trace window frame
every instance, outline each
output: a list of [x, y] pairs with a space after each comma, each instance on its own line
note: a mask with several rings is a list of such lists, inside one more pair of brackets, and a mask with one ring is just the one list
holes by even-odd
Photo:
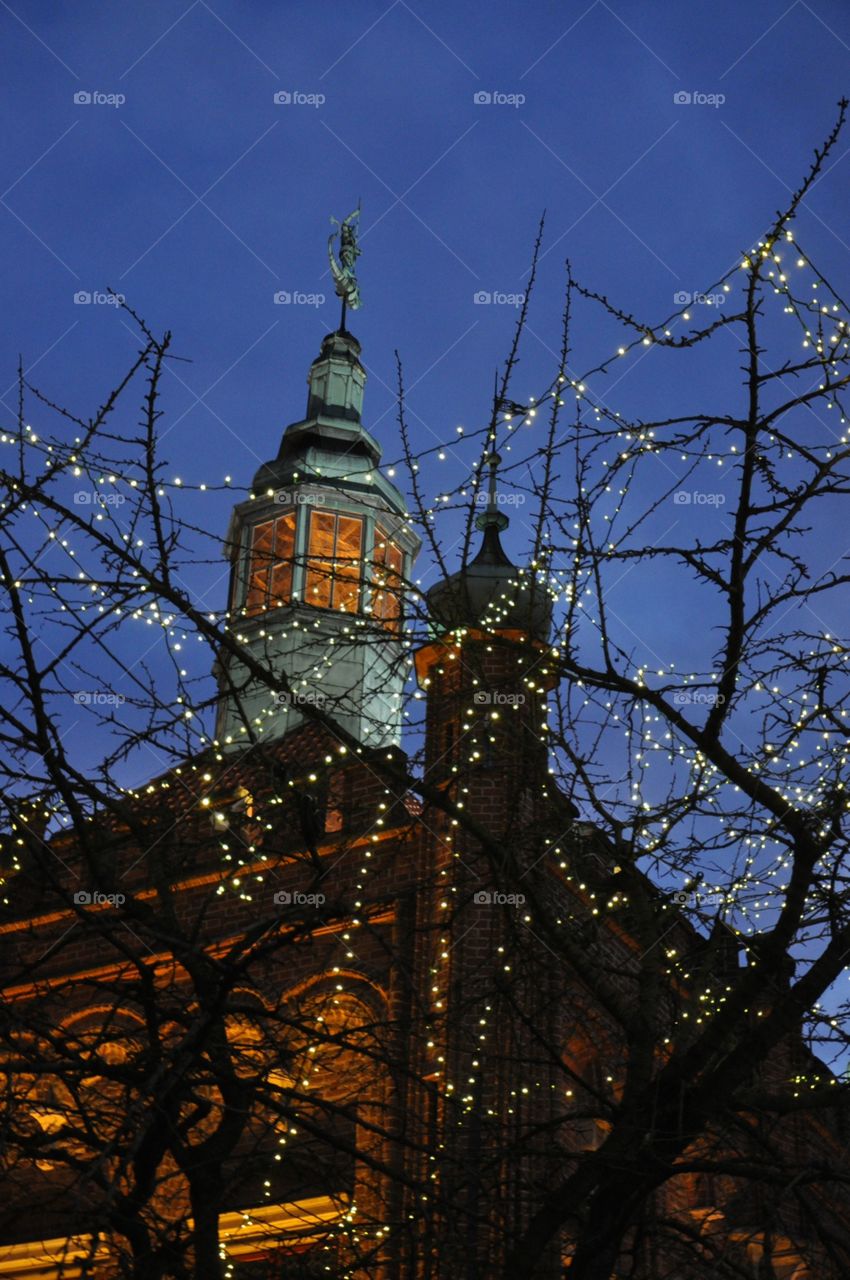
[[[403, 592], [405, 568], [405, 550], [390, 531], [374, 520], [372, 543], [370, 595], [370, 613], [372, 618], [394, 634], [399, 634], [402, 629], [404, 613], [403, 608]], [[376, 602], [381, 599], [390, 604], [390, 612], [382, 607], [380, 613], [376, 608]], [[393, 552], [398, 556], [398, 567], [393, 566], [389, 559]], [[379, 547], [383, 547], [383, 559], [378, 559]], [[381, 571], [385, 572], [380, 582]]]
[[[364, 593], [364, 546], [368, 544], [368, 524], [366, 515], [341, 508], [315, 506], [310, 508], [306, 526], [306, 543], [304, 559], [304, 580], [301, 598], [306, 605], [352, 616], [361, 615]], [[358, 550], [355, 558], [346, 559], [347, 571], [340, 571], [340, 559], [339, 552], [342, 522], [347, 520], [357, 525], [359, 530]], [[329, 554], [323, 555], [313, 548], [313, 522], [318, 516], [332, 519], [332, 536]], [[320, 584], [327, 585], [328, 600], [315, 601], [310, 598], [312, 574], [317, 576]], [[345, 592], [354, 585], [354, 603], [351, 609], [337, 603], [337, 591]]]
[[[277, 512], [270, 512], [267, 518], [253, 522], [246, 527], [244, 559], [244, 580], [241, 592], [241, 607], [247, 616], [253, 617], [268, 613], [273, 609], [291, 603], [295, 597], [295, 573], [298, 526], [297, 513], [293, 507]], [[271, 530], [270, 551], [262, 566], [258, 566], [255, 549], [258, 531], [269, 526]], [[278, 528], [291, 521], [289, 536], [289, 554], [278, 557]], [[260, 574], [266, 575], [262, 602], [254, 606], [252, 601], [253, 579]], [[276, 571], [288, 569], [288, 584], [283, 591], [276, 592], [274, 588]]]
[[[407, 546], [397, 537], [398, 526], [392, 514], [337, 505], [330, 494], [324, 504], [313, 498], [283, 509], [269, 505], [258, 518], [253, 509], [242, 530], [239, 572], [234, 573], [233, 608], [249, 619], [258, 619], [281, 607], [298, 604], [370, 620], [395, 637], [402, 633], [404, 620], [404, 590], [409, 559]], [[314, 522], [322, 517], [331, 522], [330, 550], [324, 555], [316, 544], [311, 550]], [[354, 525], [360, 531], [356, 555], [351, 540]], [[346, 521], [350, 521], [348, 553], [343, 545]], [[266, 552], [257, 548], [262, 530], [266, 530]], [[278, 555], [277, 546], [282, 545], [288, 554]], [[312, 587], [319, 585], [321, 590], [311, 597]]]

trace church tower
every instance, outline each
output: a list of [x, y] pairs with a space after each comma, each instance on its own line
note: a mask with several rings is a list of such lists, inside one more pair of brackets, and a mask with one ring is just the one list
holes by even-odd
[[540, 791], [547, 778], [546, 697], [554, 682], [548, 664], [553, 598], [534, 568], [515, 567], [505, 552], [500, 536], [509, 523], [499, 505], [497, 487], [498, 454], [491, 452], [487, 463], [489, 471], [487, 505], [475, 522], [482, 535], [478, 554], [459, 571], [434, 585], [426, 594], [432, 640], [415, 655], [419, 684], [427, 693], [426, 772], [433, 781], [461, 781], [474, 792], [493, 790], [487, 808], [492, 820], [492, 802], [504, 811], [505, 818], [516, 819], [521, 793]]
[[[504, 1276], [509, 1247], [527, 1226], [541, 1198], [539, 1182], [550, 1172], [544, 1155], [533, 1170], [522, 1161], [486, 1162], [483, 1152], [533, 1150], [540, 1134], [552, 1133], [555, 1074], [528, 1028], [547, 1028], [554, 998], [551, 959], [543, 946], [533, 965], [535, 939], [526, 929], [524, 904], [546, 863], [547, 825], [552, 809], [546, 723], [547, 696], [555, 684], [551, 642], [553, 597], [539, 567], [513, 565], [500, 540], [509, 521], [500, 508], [497, 484], [498, 454], [489, 453], [488, 500], [476, 523], [482, 539], [476, 555], [458, 571], [433, 585], [427, 593], [431, 640], [416, 652], [417, 675], [426, 696], [426, 780], [458, 805], [499, 848], [498, 856], [436, 806], [423, 814], [435, 841], [436, 875], [429, 918], [441, 921], [430, 954], [430, 1040], [438, 1046], [428, 1064], [432, 1072], [438, 1065], [442, 1089], [430, 1148], [440, 1152], [440, 1228], [448, 1240], [458, 1235], [458, 1256], [442, 1261], [450, 1275]], [[555, 1249], [536, 1275], [554, 1280], [564, 1273]], [[419, 930], [428, 937], [424, 907]]]
[[285, 429], [277, 456], [260, 467], [254, 478], [251, 497], [235, 507], [226, 543], [232, 565], [230, 595], [231, 627], [250, 652], [288, 682], [289, 693], [273, 693], [233, 659], [220, 665], [217, 739], [226, 748], [280, 737], [305, 721], [304, 707], [319, 707], [368, 747], [398, 745], [406, 658], [402, 637], [405, 586], [421, 542], [410, 527], [402, 494], [380, 470], [381, 447], [361, 423], [365, 380], [358, 341], [345, 327], [346, 305], [360, 305], [353, 274], [352, 229], [346, 219], [342, 249], [349, 248], [350, 264], [334, 272], [343, 305], [340, 329], [326, 335], [309, 372], [306, 414]]

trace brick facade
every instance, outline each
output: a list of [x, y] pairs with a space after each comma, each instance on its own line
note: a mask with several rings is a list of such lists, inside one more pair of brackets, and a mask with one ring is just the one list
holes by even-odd
[[[593, 890], [609, 873], [613, 854], [551, 784], [544, 727], [548, 651], [517, 634], [468, 634], [462, 642], [436, 642], [418, 655], [418, 676], [427, 693], [424, 805], [379, 769], [377, 753], [342, 751], [333, 736], [309, 721], [273, 745], [225, 759], [202, 757], [172, 771], [74, 837], [41, 844], [32, 817], [20, 833], [20, 869], [10, 881], [0, 934], [10, 1047], [20, 1038], [19, 1103], [34, 1120], [27, 1157], [9, 1164], [0, 1227], [0, 1277], [169, 1275], [167, 1256], [201, 1206], [202, 1168], [188, 1176], [166, 1140], [147, 1208], [125, 1220], [152, 1240], [150, 1270], [131, 1271], [111, 1188], [132, 1189], [115, 1134], [137, 1132], [135, 1106], [169, 1108], [149, 1079], [160, 1069], [179, 1098], [165, 1128], [209, 1137], [210, 1199], [219, 1198], [229, 1270], [236, 1280], [328, 1274], [383, 1280], [485, 1280], [502, 1275], [506, 1257], [552, 1184], [606, 1137], [605, 1106], [619, 1095], [625, 1036], [592, 986], [600, 955], [619, 990], [637, 999], [638, 954], [625, 917], [596, 921]], [[737, 1274], [790, 1280], [836, 1280], [850, 1274], [850, 1249], [829, 1259], [818, 1240], [818, 1215], [847, 1217], [839, 1192], [774, 1195], [730, 1176], [690, 1173], [666, 1182], [620, 1275], [649, 1280]], [[805, 1165], [844, 1146], [846, 1118], [833, 1109], [808, 1116], [741, 1115], [737, 1131], [706, 1135], [689, 1155], [778, 1151]], [[544, 925], [559, 914], [588, 926], [584, 966], [566, 967]], [[666, 1220], [704, 1244], [704, 1265], [676, 1270], [662, 1254]], [[790, 1042], [769, 1063], [773, 1086], [813, 1069], [801, 1044]], [[570, 1274], [568, 1231], [550, 1246], [533, 1275], [548, 1280]], [[220, 1021], [236, 1064], [223, 1105], [212, 1077]], [[680, 917], [668, 941], [698, 961], [706, 942]], [[735, 942], [722, 938], [709, 960], [717, 982], [739, 962]], [[27, 1074], [27, 1051], [56, 1028], [55, 1058], [68, 1069], [50, 1074], [47, 1047]], [[184, 1050], [197, 1082], [188, 1093], [174, 1075], [180, 1036], [196, 1037]], [[661, 1021], [693, 996], [673, 986], [658, 1001]], [[78, 893], [125, 896], [125, 903], [73, 901]], [[470, 824], [458, 824], [438, 798], [462, 805]], [[402, 775], [403, 757], [391, 747], [379, 759]], [[226, 1143], [218, 1133], [242, 1107], [242, 1122]]]

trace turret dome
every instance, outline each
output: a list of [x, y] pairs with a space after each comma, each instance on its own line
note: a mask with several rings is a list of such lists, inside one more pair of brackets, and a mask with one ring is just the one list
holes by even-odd
[[437, 635], [460, 629], [523, 632], [540, 641], [547, 641], [551, 625], [552, 600], [544, 585], [537, 580], [534, 572], [515, 566], [505, 552], [501, 542], [501, 533], [509, 524], [508, 518], [499, 508], [496, 477], [501, 458], [494, 452], [489, 455], [490, 476], [486, 510], [476, 518], [476, 526], [483, 534], [481, 546], [475, 558], [459, 571], [438, 583], [428, 591], [426, 596], [432, 632]]

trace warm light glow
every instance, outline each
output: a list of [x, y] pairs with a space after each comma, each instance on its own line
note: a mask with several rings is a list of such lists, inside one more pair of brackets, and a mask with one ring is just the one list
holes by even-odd
[[310, 515], [307, 578], [304, 598], [306, 603], [325, 608], [332, 608], [348, 612], [357, 612], [360, 597], [361, 561], [363, 534], [363, 521], [360, 517], [327, 511], [313, 510]]
[[289, 511], [274, 519], [256, 525], [252, 531], [247, 593], [245, 603], [246, 612], [252, 614], [265, 611], [279, 604], [289, 602], [291, 596], [295, 538], [295, 511]]

